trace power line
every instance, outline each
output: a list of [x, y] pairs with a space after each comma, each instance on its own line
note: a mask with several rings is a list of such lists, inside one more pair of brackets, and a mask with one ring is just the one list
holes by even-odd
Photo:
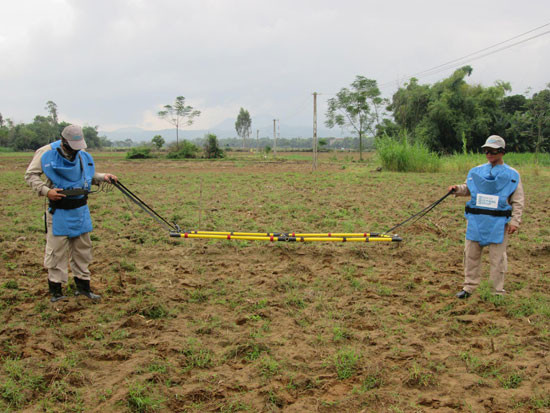
[[542, 28], [550, 25], [550, 22], [543, 25], [511, 38], [482, 49], [464, 56], [460, 58], [452, 60], [437, 66], [416, 73], [412, 75], [413, 77], [442, 67], [462, 60], [488, 50], [506, 43], [538, 30]]
[[[501, 48], [479, 56], [470, 59], [467, 61], [472, 61], [480, 59], [510, 48], [517, 45], [521, 44], [534, 39], [550, 33], [550, 30], [531, 37], [509, 45]], [[441, 69], [432, 73], [427, 74], [421, 77], [430, 76], [452, 68], [458, 67], [467, 62], [465, 61], [442, 69]]]
[[[505, 50], [515, 46], [537, 38], [550, 33], [550, 31], [546, 31], [503, 47], [478, 56], [479, 53], [489, 50], [523, 36], [550, 25], [549, 23], [543, 25], [506, 40], [495, 44], [464, 56], [419, 72], [414, 74], [397, 80], [397, 81], [409, 79], [412, 77], [421, 78], [434, 75], [450, 69], [458, 67], [472, 61], [480, 59]], [[383, 88], [390, 85], [394, 84], [395, 81], [391, 81], [379, 85], [379, 88]]]

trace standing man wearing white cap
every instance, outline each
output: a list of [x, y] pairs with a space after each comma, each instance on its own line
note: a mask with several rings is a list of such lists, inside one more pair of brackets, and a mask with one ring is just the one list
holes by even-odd
[[[81, 126], [69, 125], [63, 129], [60, 140], [42, 147], [37, 150], [25, 174], [25, 180], [39, 196], [46, 196], [49, 200], [49, 207], [46, 213], [47, 235], [44, 264], [48, 271], [48, 284], [52, 302], [67, 298], [63, 294], [62, 285], [68, 283], [68, 265], [69, 259], [74, 277], [76, 289], [75, 295], [83, 295], [95, 301], [100, 299], [99, 295], [93, 293], [90, 288], [90, 272], [88, 267], [92, 259], [92, 246], [90, 236], [92, 225], [90, 214], [87, 204], [87, 195], [66, 196], [62, 191], [74, 189], [89, 190], [92, 184], [98, 185], [102, 182], [117, 181], [117, 177], [111, 174], [97, 173], [92, 156], [83, 150], [87, 147]], [[46, 177], [46, 182], [40, 178], [43, 173]]]
[[490, 279], [492, 283], [494, 294], [505, 295], [504, 280], [507, 267], [507, 258], [506, 249], [509, 236], [517, 231], [521, 222], [524, 205], [524, 192], [519, 173], [502, 161], [505, 153], [505, 142], [503, 138], [496, 135], [491, 135], [482, 147], [485, 152], [488, 163], [472, 168], [464, 184], [450, 186], [448, 191], [453, 191], [456, 196], [471, 196], [471, 200], [466, 203], [465, 216], [468, 221], [465, 244], [464, 263], [465, 280], [463, 288], [456, 296], [460, 299], [468, 298], [478, 286], [480, 282], [481, 254], [484, 247], [488, 245], [490, 264]]

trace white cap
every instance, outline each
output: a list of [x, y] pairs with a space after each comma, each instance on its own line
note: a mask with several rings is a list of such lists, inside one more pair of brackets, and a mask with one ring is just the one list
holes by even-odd
[[486, 148], [503, 149], [505, 148], [505, 142], [503, 138], [497, 135], [492, 135], [487, 138], [487, 139], [485, 143], [482, 147], [482, 148]]

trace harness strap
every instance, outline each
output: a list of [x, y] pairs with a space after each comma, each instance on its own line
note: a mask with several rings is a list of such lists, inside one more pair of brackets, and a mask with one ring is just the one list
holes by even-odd
[[512, 215], [512, 211], [510, 210], [492, 210], [476, 208], [472, 208], [468, 206], [465, 207], [465, 212], [467, 213], [481, 215], [487, 215], [501, 217], [511, 217]]
[[56, 201], [49, 201], [49, 209], [51, 214], [53, 215], [56, 209], [63, 209], [67, 210], [74, 209], [81, 207], [87, 204], [88, 195], [86, 195], [82, 198], [76, 199], [66, 198]]

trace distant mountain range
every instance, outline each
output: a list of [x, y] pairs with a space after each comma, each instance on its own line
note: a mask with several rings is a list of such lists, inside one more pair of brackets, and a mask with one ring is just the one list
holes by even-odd
[[[119, 128], [113, 131], [99, 131], [99, 136], [105, 136], [111, 141], [122, 141], [129, 139], [135, 142], [149, 142], [156, 135], [161, 135], [167, 142], [176, 141], [176, 132], [175, 128], [156, 130], [147, 130], [136, 127]], [[212, 129], [204, 130], [179, 130], [179, 139], [193, 140], [197, 138], [203, 138], [206, 133], [215, 133], [219, 139], [238, 137], [234, 127], [235, 119], [227, 119], [222, 122]], [[281, 123], [279, 127], [279, 137], [284, 138], [311, 138], [313, 133], [313, 126], [294, 126]], [[262, 124], [263, 128], [256, 128], [252, 123], [252, 131], [250, 139], [256, 139], [257, 129], [259, 137], [273, 138], [273, 122], [266, 119]], [[329, 129], [318, 123], [318, 137], [338, 137], [351, 136], [351, 133], [343, 133], [339, 128]]]

